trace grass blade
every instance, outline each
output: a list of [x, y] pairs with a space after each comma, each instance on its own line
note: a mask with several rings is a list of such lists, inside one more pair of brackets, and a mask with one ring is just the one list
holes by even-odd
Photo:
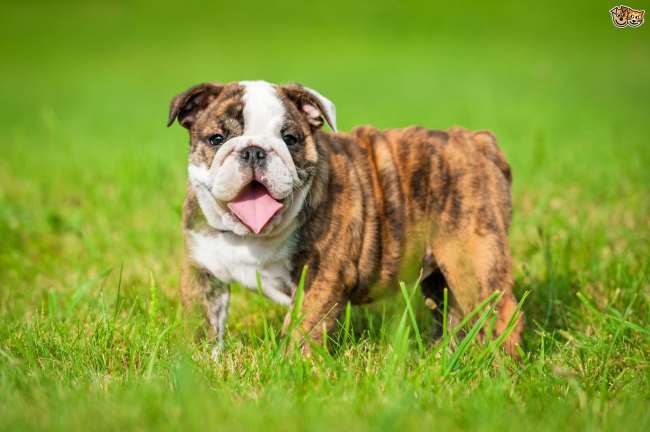
[[416, 318], [411, 303], [411, 299], [418, 286], [419, 282], [415, 282], [413, 292], [409, 296], [406, 286], [404, 282], [400, 282], [400, 287], [405, 303], [405, 314], [409, 315], [415, 336], [419, 351], [422, 355], [425, 351], [424, 344], [418, 327]]

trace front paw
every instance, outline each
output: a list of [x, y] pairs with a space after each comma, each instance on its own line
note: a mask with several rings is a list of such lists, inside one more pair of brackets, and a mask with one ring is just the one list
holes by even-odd
[[219, 343], [212, 348], [210, 356], [212, 361], [216, 363], [219, 363], [223, 355], [224, 349], [223, 343]]

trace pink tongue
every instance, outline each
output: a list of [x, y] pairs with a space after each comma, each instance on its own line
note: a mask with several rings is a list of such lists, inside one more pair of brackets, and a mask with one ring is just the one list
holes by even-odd
[[256, 234], [260, 233], [270, 220], [284, 205], [277, 201], [271, 196], [263, 185], [254, 181], [244, 188], [235, 199], [227, 204], [230, 210], [246, 225], [253, 230]]

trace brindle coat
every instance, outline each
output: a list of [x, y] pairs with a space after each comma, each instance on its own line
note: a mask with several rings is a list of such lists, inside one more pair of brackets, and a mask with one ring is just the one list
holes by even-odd
[[[510, 169], [490, 132], [472, 132], [459, 128], [442, 131], [414, 127], [381, 131], [371, 127], [359, 127], [348, 133], [319, 133], [317, 142], [330, 167], [329, 176], [321, 179], [327, 198], [317, 206], [305, 208], [305, 222], [301, 230], [294, 277], [298, 278], [301, 267], [308, 264], [310, 280], [304, 301], [305, 325], [317, 340], [322, 330], [331, 328], [339, 312], [348, 300], [356, 304], [373, 301], [375, 292], [398, 288], [400, 270], [408, 270], [409, 260], [418, 259], [430, 273], [422, 282], [424, 296], [439, 298], [443, 288], [448, 284], [452, 295], [456, 320], [472, 310], [496, 289], [503, 292], [495, 331], [501, 334], [509, 321], [516, 305], [512, 290], [511, 260], [507, 235], [511, 220]], [[518, 324], [506, 347], [510, 352], [519, 341], [522, 324]]]
[[[497, 289], [503, 293], [497, 312], [496, 334], [504, 331], [516, 307], [507, 233], [511, 220], [511, 171], [491, 132], [471, 132], [458, 127], [444, 131], [415, 127], [381, 130], [366, 126], [356, 128], [348, 133], [328, 133], [307, 122], [300, 112], [301, 99], [309, 98], [296, 86], [279, 87], [282, 99], [295, 122], [292, 126], [304, 134], [304, 146], [292, 155], [298, 167], [313, 179], [309, 194], [299, 215], [298, 245], [293, 258], [293, 281], [297, 282], [304, 265], [309, 267], [302, 312], [304, 333], [319, 342], [324, 332], [331, 330], [339, 313], [348, 301], [359, 304], [376, 300], [391, 290], [397, 292], [399, 279], [417, 276], [419, 267], [424, 269], [423, 292], [426, 297], [439, 298], [444, 287], [449, 286], [451, 297], [451, 318], [457, 321]], [[241, 121], [241, 88], [227, 87], [200, 106], [201, 111], [181, 110], [188, 97], [176, 99], [172, 105], [171, 122], [177, 117], [182, 124], [188, 116], [197, 117], [188, 126], [191, 137], [201, 135], [203, 129], [215, 127], [213, 123], [201, 122], [199, 117], [215, 119], [235, 130]], [[182, 279], [183, 298], [188, 305], [199, 295], [209, 296], [214, 281], [187, 258]], [[189, 187], [183, 211], [183, 222], [186, 229], [206, 224], [193, 192]], [[516, 355], [515, 346], [519, 343], [523, 324], [521, 319], [504, 345], [508, 351]], [[190, 153], [210, 152], [207, 148]], [[192, 137], [191, 146], [198, 145]]]

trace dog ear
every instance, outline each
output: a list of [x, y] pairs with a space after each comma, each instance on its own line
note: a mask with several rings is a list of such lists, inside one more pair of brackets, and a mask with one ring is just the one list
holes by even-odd
[[225, 86], [220, 84], [208, 83], [203, 83], [194, 86], [173, 98], [170, 105], [167, 126], [171, 126], [176, 119], [184, 127], [189, 129], [196, 119], [197, 114], [208, 106], [210, 102], [217, 98]]
[[324, 120], [328, 124], [332, 131], [337, 132], [336, 119], [336, 109], [334, 104], [328, 99], [315, 90], [308, 88], [296, 83], [297, 84], [289, 84], [281, 87], [285, 94], [298, 108], [306, 117], [310, 125], [314, 128], [319, 128], [323, 126]]

